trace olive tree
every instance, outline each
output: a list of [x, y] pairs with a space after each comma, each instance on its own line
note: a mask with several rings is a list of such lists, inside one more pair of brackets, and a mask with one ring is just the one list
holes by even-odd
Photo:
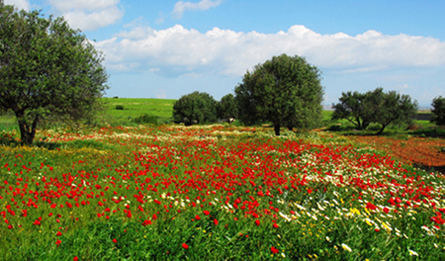
[[417, 113], [418, 108], [417, 101], [411, 99], [410, 95], [402, 95], [394, 91], [384, 92], [383, 88], [379, 87], [374, 90], [363, 94], [356, 92], [352, 93], [350, 92], [342, 93], [342, 96], [339, 98], [340, 102], [333, 105], [334, 112], [332, 116], [333, 119], [345, 119], [352, 123], [359, 129], [366, 129], [370, 123], [375, 123], [380, 125], [380, 130], [376, 133], [380, 135], [389, 124], [405, 123], [409, 124]]
[[232, 94], [228, 94], [224, 96], [223, 96], [220, 101], [218, 105], [218, 116], [221, 120], [222, 119], [238, 118], [238, 108], [236, 104], [234, 95]]
[[105, 69], [101, 64], [103, 57], [80, 31], [71, 29], [63, 18], [44, 18], [39, 11], [17, 11], [11, 6], [0, 4], [0, 110], [5, 111], [9, 110], [13, 111], [17, 119], [21, 135], [21, 142], [28, 145], [32, 144], [39, 121], [48, 116], [64, 119], [80, 119], [90, 114], [97, 105], [107, 86], [105, 84], [108, 77]]
[[445, 126], [445, 98], [444, 98], [441, 96], [434, 98], [431, 105], [433, 107], [431, 111], [432, 114], [431, 121], [436, 123], [436, 125], [440, 125]]
[[185, 95], [175, 102], [173, 106], [173, 117], [176, 122], [184, 122], [186, 125], [196, 123], [206, 123], [215, 122], [217, 118], [217, 103], [212, 96], [205, 92], [201, 93], [196, 91], [192, 93]]
[[366, 95], [360, 93], [356, 91], [354, 92], [349, 91], [345, 93], [343, 92], [341, 97], [339, 99], [340, 102], [332, 105], [334, 112], [332, 115], [332, 120], [345, 119], [354, 125], [359, 129], [366, 129], [370, 123], [370, 117], [366, 115], [369, 111], [366, 102]]
[[317, 67], [311, 65], [302, 57], [282, 54], [254, 67], [254, 71], [247, 71], [243, 78], [242, 83], [235, 87], [236, 100], [239, 108], [239, 114], [241, 121], [248, 125], [255, 124], [261, 122], [269, 122], [273, 123], [275, 134], [280, 136], [280, 128], [283, 127], [293, 128], [294, 127], [307, 129], [315, 127], [321, 122], [322, 116], [322, 112], [323, 88], [320, 83], [320, 72]]
[[377, 134], [380, 135], [388, 125], [393, 124], [411, 124], [413, 117], [418, 113], [418, 105], [416, 100], [412, 100], [409, 95], [402, 95], [395, 91], [391, 91], [384, 93], [382, 88], [377, 88], [374, 92], [370, 92], [367, 96], [370, 100], [369, 103], [374, 105], [375, 107], [374, 113], [372, 115], [372, 122], [378, 123], [381, 127]]

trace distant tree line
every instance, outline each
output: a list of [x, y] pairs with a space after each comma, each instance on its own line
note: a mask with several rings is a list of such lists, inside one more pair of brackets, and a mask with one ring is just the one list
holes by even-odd
[[[310, 65], [303, 57], [282, 54], [255, 66], [253, 71], [247, 71], [240, 84], [235, 87], [235, 95], [227, 94], [219, 102], [207, 93], [194, 92], [183, 96], [174, 104], [173, 117], [176, 122], [182, 122], [187, 125], [203, 123], [212, 123], [222, 119], [236, 119], [247, 125], [255, 125], [265, 123], [273, 123], [275, 135], [280, 135], [281, 127], [305, 129], [315, 128], [321, 125], [322, 117], [322, 110], [323, 88], [320, 83], [320, 72], [317, 67]], [[345, 119], [354, 125], [356, 129], [365, 130], [372, 124], [379, 126], [377, 134], [381, 134], [390, 124], [411, 124], [414, 117], [418, 111], [418, 103], [408, 95], [403, 95], [395, 91], [384, 92], [383, 88], [379, 87], [374, 90], [363, 93], [349, 91], [342, 93], [338, 103], [332, 105], [334, 112], [332, 116], [334, 120]], [[445, 98], [440, 97], [433, 99], [431, 121], [439, 125], [445, 125]]]
[[[350, 91], [342, 93], [342, 95], [339, 99], [339, 103], [331, 105], [334, 111], [331, 119], [345, 119], [354, 125], [358, 129], [365, 130], [372, 123], [380, 124], [380, 128], [377, 134], [381, 134], [388, 125], [393, 124], [412, 124], [413, 120], [418, 113], [418, 106], [417, 101], [411, 99], [410, 95], [401, 95], [395, 91], [384, 92], [382, 87], [366, 93], [352, 92]], [[445, 126], [445, 99], [440, 96], [433, 99], [432, 103], [431, 118], [431, 122], [435, 122], [439, 126]]]

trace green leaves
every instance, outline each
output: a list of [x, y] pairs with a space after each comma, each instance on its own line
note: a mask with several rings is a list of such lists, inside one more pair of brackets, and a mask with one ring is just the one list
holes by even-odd
[[207, 93], [194, 92], [187, 95], [182, 96], [178, 101], [176, 101], [173, 107], [173, 117], [175, 121], [179, 122], [183, 122], [188, 125], [188, 124], [192, 124], [208, 122], [215, 122], [217, 117], [217, 107], [216, 109], [217, 102]]
[[443, 97], [441, 96], [434, 98], [431, 105], [434, 108], [431, 110], [432, 114], [431, 122], [435, 122], [438, 125], [445, 125], [445, 98], [441, 98]]
[[401, 95], [395, 91], [383, 92], [383, 88], [381, 87], [363, 94], [356, 92], [353, 93], [349, 92], [343, 93], [339, 103], [333, 105], [334, 112], [331, 119], [345, 119], [352, 123], [359, 129], [365, 129], [372, 123], [378, 123], [381, 127], [377, 134], [381, 134], [386, 127], [390, 124], [397, 124], [410, 123], [413, 117], [417, 112], [418, 106], [416, 100], [412, 101], [409, 95]]
[[224, 119], [234, 118], [238, 118], [238, 108], [236, 104], [234, 95], [232, 94], [228, 94], [223, 97], [222, 97], [218, 107], [218, 114], [219, 118]]
[[321, 120], [321, 113], [322, 109], [321, 104], [323, 97], [323, 88], [320, 83], [320, 72], [316, 67], [308, 64], [304, 58], [297, 56], [293, 57], [283, 54], [256, 66], [253, 72], [248, 72], [244, 75], [243, 82], [235, 88], [236, 98], [239, 107], [241, 120], [246, 124], [250, 125], [263, 121], [273, 122], [277, 135], [279, 135], [279, 127], [284, 126], [290, 128], [294, 127], [306, 129], [316, 127]]
[[6, 110], [11, 109], [18, 116], [22, 142], [27, 144], [31, 144], [35, 134], [35, 129], [39, 120], [49, 115], [56, 118], [72, 121], [77, 121], [90, 117], [97, 107], [97, 99], [101, 97], [106, 87], [107, 75], [105, 69], [101, 64], [103, 57], [86, 38], [76, 30], [71, 29], [63, 18], [43, 18], [39, 11], [26, 12], [26, 11], [15, 12], [11, 6], [0, 5], [0, 55], [0, 110]]

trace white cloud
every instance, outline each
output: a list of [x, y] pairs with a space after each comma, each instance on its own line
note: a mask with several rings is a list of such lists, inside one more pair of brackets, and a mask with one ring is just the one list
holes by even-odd
[[121, 0], [93, 0], [95, 1], [87, 0], [50, 0], [50, 3], [53, 7], [62, 12], [67, 12], [80, 9], [83, 10], [91, 11], [100, 10], [106, 9], [117, 5], [120, 1]]
[[113, 7], [98, 11], [93, 12], [77, 11], [68, 12], [63, 15], [64, 17], [73, 28], [79, 28], [84, 31], [92, 31], [97, 29], [103, 27], [113, 24], [123, 16], [123, 14], [117, 7], [113, 6]]
[[207, 10], [212, 7], [216, 7], [222, 3], [222, 0], [213, 0], [215, 1], [209, 0], [201, 0], [201, 1], [197, 3], [187, 2], [180, 1], [175, 4], [172, 12], [172, 16], [177, 19], [183, 18], [182, 17], [183, 13], [188, 10]]
[[158, 31], [148, 27], [140, 27], [118, 34], [115, 38], [97, 43], [97, 47], [105, 52], [108, 68], [123, 68], [145, 70], [157, 68], [157, 73], [172, 76], [194, 73], [213, 73], [237, 77], [242, 75], [256, 64], [261, 63], [275, 55], [284, 54], [305, 56], [309, 63], [320, 67], [341, 70], [348, 73], [378, 71], [401, 67], [416, 67], [445, 65], [445, 43], [435, 38], [404, 35], [384, 35], [375, 31], [369, 31], [355, 36], [351, 36], [341, 33], [330, 35], [319, 34], [300, 25], [291, 26], [286, 33], [281, 31], [275, 34], [264, 34], [253, 31], [248, 33], [238, 32], [216, 28], [203, 33], [193, 29], [185, 29], [180, 24], [170, 28]]
[[93, 1], [89, 0], [50, 0], [50, 4], [54, 7], [56, 13], [64, 17], [72, 27], [86, 31], [90, 31], [113, 24], [123, 17], [123, 11], [116, 6], [119, 4], [120, 0], [97, 0]]
[[30, 12], [31, 6], [28, 0], [5, 0], [4, 3], [4, 4], [9, 5], [14, 5], [17, 9], [21, 10], [23, 9]]

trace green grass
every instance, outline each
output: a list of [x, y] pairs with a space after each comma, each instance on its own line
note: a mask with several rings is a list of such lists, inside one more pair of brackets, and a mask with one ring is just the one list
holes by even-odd
[[[158, 99], [136, 98], [102, 98], [106, 106], [106, 113], [114, 117], [119, 118], [129, 118], [127, 117], [135, 118], [142, 115], [147, 114], [154, 116], [157, 116], [161, 118], [172, 118], [174, 100], [170, 99]], [[116, 105], [121, 105], [125, 109], [121, 110], [116, 109]]]
[[16, 129], [14, 130], [18, 130], [18, 125], [14, 115], [11, 113], [7, 113], [3, 115], [0, 115], [0, 131], [3, 130], [10, 131]]

